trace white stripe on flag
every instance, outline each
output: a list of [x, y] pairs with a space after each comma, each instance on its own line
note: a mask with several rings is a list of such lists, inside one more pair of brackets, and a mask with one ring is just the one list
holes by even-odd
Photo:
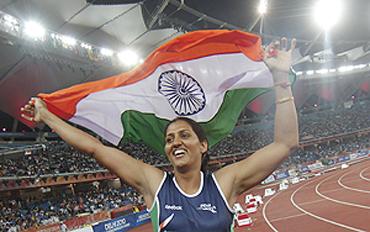
[[121, 139], [123, 135], [123, 129], [121, 121], [121, 114], [127, 110], [133, 110], [145, 113], [151, 113], [160, 118], [170, 120], [178, 116], [174, 111], [165, 97], [158, 92], [158, 79], [163, 72], [174, 70], [180, 71], [187, 74], [195, 79], [199, 84], [203, 90], [206, 98], [206, 104], [203, 110], [189, 117], [199, 122], [206, 122], [213, 118], [216, 114], [223, 101], [224, 96], [227, 90], [246, 88], [265, 88], [273, 86], [272, 76], [264, 62], [257, 62], [250, 59], [241, 53], [235, 53], [233, 54], [223, 54], [211, 56], [183, 62], [164, 64], [160, 66], [148, 77], [136, 83], [129, 85], [113, 89], [109, 89], [91, 94], [79, 102], [76, 108], [76, 113], [70, 121], [84, 126], [94, 131], [116, 145]]

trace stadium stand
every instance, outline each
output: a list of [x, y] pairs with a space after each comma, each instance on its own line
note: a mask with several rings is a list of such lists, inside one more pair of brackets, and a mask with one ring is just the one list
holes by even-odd
[[[114, 188], [111, 180], [92, 181], [79, 184], [64, 185], [60, 188], [53, 186], [40, 188], [42, 198], [22, 196], [21, 191], [15, 189], [26, 189], [28, 185], [37, 185], [40, 181], [52, 179], [57, 183], [61, 175], [66, 179], [70, 176], [89, 176], [92, 172], [96, 178], [98, 173], [103, 173], [107, 171], [97, 163], [92, 158], [73, 149], [60, 140], [48, 142], [24, 145], [9, 145], [3, 144], [1, 152], [5, 153], [10, 150], [21, 150], [25, 152], [20, 155], [9, 155], [0, 157], [0, 185], [3, 190], [0, 206], [3, 209], [0, 214], [0, 231], [17, 231], [31, 227], [62, 221], [77, 215], [98, 212], [103, 210], [108, 211], [128, 204], [139, 205], [143, 204], [141, 197], [132, 189], [125, 185], [119, 188]], [[323, 163], [333, 157], [351, 152], [355, 152], [370, 147], [370, 140], [369, 131], [370, 119], [367, 111], [370, 107], [370, 100], [356, 102], [350, 109], [340, 106], [324, 110], [312, 111], [301, 115], [300, 121], [301, 125], [300, 132], [302, 146], [281, 165], [280, 169], [286, 169], [315, 162], [320, 159]], [[239, 124], [234, 133], [215, 146], [210, 152], [212, 158], [211, 169], [242, 158], [271, 141], [273, 121], [263, 121], [250, 124]], [[167, 167], [166, 158], [151, 151], [145, 145], [128, 143], [120, 145], [122, 149], [142, 160], [161, 167]], [[229, 159], [225, 162], [225, 157], [233, 157]], [[32, 150], [32, 146], [40, 148]], [[4, 194], [4, 192], [13, 194]]]

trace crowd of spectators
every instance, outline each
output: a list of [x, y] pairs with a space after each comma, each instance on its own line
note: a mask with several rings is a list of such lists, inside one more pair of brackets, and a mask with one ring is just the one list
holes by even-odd
[[[370, 128], [370, 101], [362, 101], [355, 104], [350, 108], [347, 108], [340, 106], [323, 111], [319, 111], [308, 114], [299, 114], [299, 126], [300, 142], [308, 141], [326, 137], [349, 133], [365, 129]], [[273, 140], [273, 134], [274, 124], [273, 120], [266, 120], [264, 119], [259, 122], [251, 124], [239, 125], [235, 130], [233, 135], [228, 137], [218, 144], [211, 150], [211, 154], [215, 156], [237, 153], [250, 153], [272, 142]]]
[[[17, 198], [10, 200], [0, 200], [0, 231], [20, 231], [19, 229], [28, 228], [32, 226], [59, 222], [83, 213], [95, 213], [104, 210], [108, 210], [120, 207], [129, 204], [142, 205], [143, 201], [142, 197], [130, 187], [125, 185], [121, 189], [116, 189], [109, 185], [91, 184], [88, 189], [81, 191], [62, 191], [54, 192], [52, 196], [46, 197], [46, 195], [38, 199], [30, 199], [22, 200]], [[332, 157], [347, 153], [370, 148], [370, 138], [368, 135], [359, 137], [355, 136], [328, 141], [320, 144], [315, 144], [299, 149], [295, 152], [283, 163], [281, 168], [285, 169], [303, 163], [311, 163], [319, 160], [328, 159]]]
[[63, 142], [53, 142], [45, 144], [46, 150], [26, 155], [22, 157], [18, 157], [14, 159], [5, 159], [0, 162], [0, 176], [38, 176], [50, 174], [71, 173], [79, 173], [83, 172], [105, 170], [90, 156], [75, 150]]
[[[126, 186], [118, 190], [108, 186], [99, 186], [92, 185], [88, 191], [63, 191], [53, 196], [37, 199], [25, 199], [0, 200], [0, 231], [14, 231], [36, 225], [41, 225], [45, 223], [58, 222], [82, 213], [92, 213], [101, 210], [107, 210], [119, 207], [128, 203], [141, 204], [143, 199], [133, 190]], [[342, 135], [333, 139], [303, 147], [294, 152], [281, 166], [281, 168], [290, 168], [298, 164], [314, 162], [318, 160], [327, 159], [348, 152], [352, 152], [370, 147], [370, 140], [368, 132], [361, 136], [355, 135], [341, 136], [348, 133], [369, 128], [370, 124], [370, 101], [365, 101], [354, 105], [350, 108], [341, 107], [300, 115], [300, 141], [315, 141], [315, 139], [336, 135]], [[26, 155], [17, 159], [1, 159], [0, 164], [0, 177], [40, 176], [50, 174], [77, 173], [92, 171], [101, 171], [105, 170], [90, 156], [77, 151], [60, 141], [48, 142], [42, 151]], [[217, 157], [229, 154], [243, 154], [250, 153], [271, 142], [273, 134], [273, 120], [264, 120], [264, 121], [251, 124], [239, 125], [234, 132], [210, 150], [211, 157]], [[155, 165], [160, 165], [167, 162], [166, 158], [152, 151], [145, 146], [127, 143], [121, 145], [121, 148], [137, 158]]]
[[116, 189], [108, 185], [102, 186], [98, 184], [92, 184], [89, 188], [84, 191], [53, 191], [52, 196], [43, 195], [43, 197], [38, 199], [30, 198], [23, 200], [19, 198], [8, 200], [0, 200], [0, 208], [2, 209], [0, 212], [0, 231], [19, 231], [31, 227], [60, 222], [75, 216], [88, 213], [96, 213], [103, 210], [107, 211], [130, 204], [136, 205], [140, 205], [143, 203], [142, 198], [137, 192], [130, 187], [126, 186]]
[[[47, 144], [45, 151], [29, 155], [22, 157], [21, 161], [14, 159], [5, 159], [0, 161], [0, 176], [37, 176], [50, 174], [71, 173], [78, 173], [90, 171], [101, 171], [106, 170], [101, 166], [90, 156], [75, 150], [62, 142], [53, 142]], [[351, 108], [339, 107], [332, 109], [301, 115], [299, 120], [300, 138], [301, 142], [313, 140], [320, 138], [353, 132], [363, 129], [370, 128], [370, 101], [364, 101], [353, 105]], [[236, 128], [233, 134], [228, 136], [209, 151], [211, 157], [215, 157], [232, 154], [241, 154], [250, 153], [272, 142], [273, 138], [273, 120], [265, 121], [251, 124], [240, 125]], [[167, 164], [168, 162], [166, 157], [153, 151], [143, 144], [124, 143], [120, 148], [137, 158], [149, 164], [158, 165]], [[318, 158], [314, 154], [312, 159]], [[297, 162], [301, 159], [297, 158]]]
[[325, 111], [321, 111], [302, 116], [300, 124], [300, 135], [302, 138], [309, 137], [314, 137], [314, 138], [330, 136], [359, 130], [370, 127], [370, 101], [362, 101], [364, 102], [359, 102], [351, 107], [338, 107]]
[[329, 141], [323, 143], [310, 145], [303, 148], [300, 148], [293, 153], [288, 158], [281, 166], [282, 169], [288, 168], [295, 167], [300, 164], [308, 164], [313, 163], [319, 160], [323, 161], [334, 157], [347, 154], [358, 151], [364, 149], [370, 149], [370, 135], [359, 137], [355, 136], [347, 138], [342, 138]]
[[157, 153], [144, 144], [125, 143], [120, 145], [120, 149], [124, 151], [138, 159], [144, 161], [142, 162], [148, 163], [154, 165], [159, 165], [163, 164], [168, 163], [168, 162], [167, 158], [163, 155]]

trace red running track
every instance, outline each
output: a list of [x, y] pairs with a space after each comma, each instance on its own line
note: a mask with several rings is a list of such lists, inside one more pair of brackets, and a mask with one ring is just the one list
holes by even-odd
[[[264, 200], [264, 205], [260, 207], [257, 213], [251, 215], [254, 222], [251, 227], [243, 228], [236, 228], [236, 232], [251, 231], [271, 231], [275, 232], [279, 231], [298, 232], [314, 232], [328, 231], [332, 232], [341, 231], [355, 231], [359, 232], [370, 231], [370, 160], [367, 159], [346, 169], [327, 173], [296, 185], [290, 185], [289, 189], [279, 192], [273, 196]], [[151, 224], [147, 224], [129, 231], [142, 231], [147, 232], [152, 231]], [[243, 201], [244, 195], [240, 197], [239, 202], [244, 206]], [[251, 190], [254, 194], [258, 193], [261, 194], [261, 190]]]
[[363, 162], [351, 166], [347, 169], [331, 172], [294, 186], [276, 196], [264, 205], [265, 219], [261, 224], [265, 223], [270, 224], [269, 230], [265, 230], [256, 223], [255, 227], [256, 231], [355, 231], [370, 231], [370, 181], [361, 178], [360, 174], [365, 177], [370, 175], [370, 160], [364, 160]]

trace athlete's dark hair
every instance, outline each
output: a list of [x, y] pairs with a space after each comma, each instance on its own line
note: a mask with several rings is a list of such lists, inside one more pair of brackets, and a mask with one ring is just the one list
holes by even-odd
[[[189, 118], [183, 117], [178, 117], [174, 119], [167, 124], [164, 131], [166, 137], [167, 130], [170, 125], [175, 122], [180, 121], [184, 121], [188, 123], [197, 136], [200, 142], [202, 142], [206, 141], [208, 145], [208, 140], [202, 127], [195, 121]], [[209, 159], [209, 155], [207, 151], [206, 152], [202, 154], [201, 172], [206, 173]]]

